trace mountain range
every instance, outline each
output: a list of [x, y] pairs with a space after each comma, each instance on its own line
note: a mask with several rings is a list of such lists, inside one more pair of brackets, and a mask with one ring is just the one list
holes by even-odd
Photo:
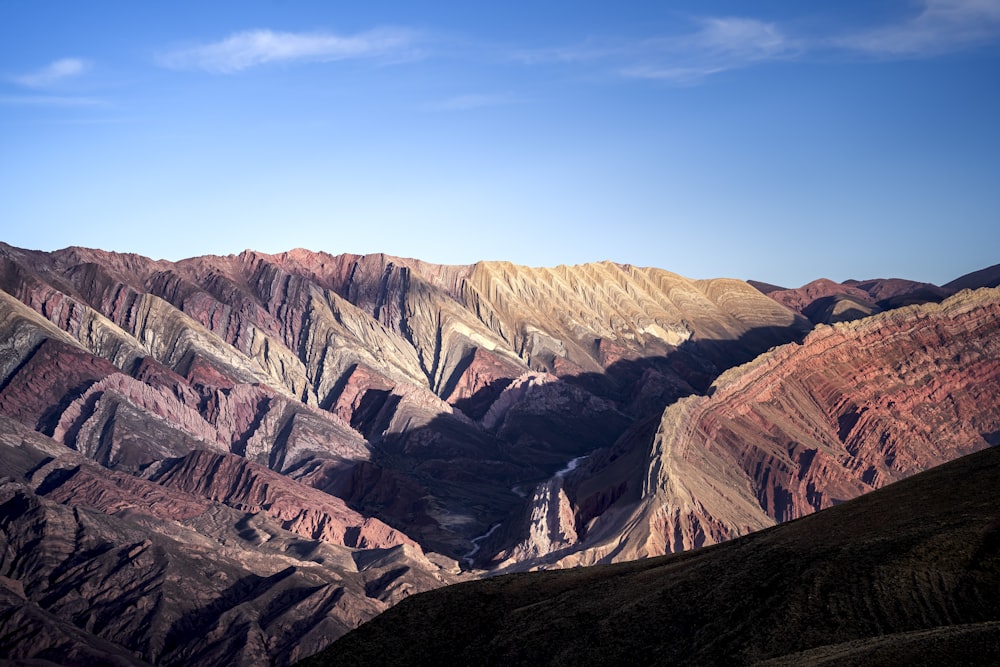
[[0, 658], [74, 664], [287, 664], [304, 658], [412, 594], [500, 573], [641, 560], [723, 542], [816, 512], [1000, 442], [1000, 265], [937, 286], [896, 279], [813, 283], [794, 290], [731, 279], [691, 280], [665, 270], [609, 263], [539, 269], [498, 262], [445, 266], [382, 255], [332, 255], [301, 250], [165, 261], [78, 247], [47, 253], [0, 244], [0, 597]]

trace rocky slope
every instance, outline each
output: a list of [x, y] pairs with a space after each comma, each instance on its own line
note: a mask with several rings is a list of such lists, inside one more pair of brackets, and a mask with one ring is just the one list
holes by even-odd
[[[195, 452], [150, 480], [100, 466], [91, 459], [5, 417], [0, 417], [0, 580], [9, 605], [0, 617], [0, 635], [6, 659], [48, 659], [60, 664], [284, 664], [311, 653], [408, 594], [458, 580], [458, 564], [441, 559], [432, 563], [411, 540], [373, 519], [364, 519], [327, 495], [311, 490], [232, 455]], [[184, 487], [194, 480], [213, 489], [226, 484], [226, 492]], [[197, 477], [190, 472], [201, 464], [215, 469]], [[326, 498], [322, 505], [309, 504], [309, 492]], [[240, 468], [242, 474], [227, 475], [226, 466]]]
[[[75, 655], [170, 664], [283, 664], [302, 656], [410, 594], [481, 574], [484, 567], [531, 568], [627, 559], [708, 544], [816, 510], [979, 447], [996, 439], [997, 296], [989, 291], [958, 295], [943, 304], [898, 309], [858, 323], [813, 331], [809, 321], [744, 282], [726, 279], [695, 281], [665, 271], [608, 263], [537, 270], [499, 262], [447, 267], [380, 255], [330, 255], [305, 251], [196, 258], [174, 263], [80, 248], [44, 253], [0, 245], [0, 452], [7, 513], [0, 528], [2, 593], [24, 609], [0, 617], [0, 629], [17, 659]], [[185, 600], [176, 582], [187, 578], [201, 591]], [[35, 550], [36, 539], [77, 546]], [[205, 635], [187, 631], [192, 623], [211, 626]]]
[[[296, 252], [199, 258], [173, 263], [76, 247], [46, 254], [0, 245], [0, 416], [7, 445], [2, 451], [6, 480], [1, 577], [26, 610], [3, 621], [15, 658], [80, 655], [161, 663], [288, 663], [407, 595], [462, 578], [459, 568], [486, 562], [495, 552], [484, 536], [515, 540], [535, 487], [575, 460], [612, 443], [679, 397], [701, 391], [725, 368], [806, 333], [807, 322], [738, 280], [692, 281], [665, 271], [610, 264], [535, 270], [497, 262], [449, 268], [401, 258]], [[188, 578], [200, 592], [187, 600], [173, 583]], [[204, 638], [183, 629], [218, 617]], [[35, 538], [78, 546], [35, 550]], [[23, 641], [33, 631], [46, 641]]]
[[694, 665], [719, 664], [818, 665], [994, 665], [1000, 658], [1000, 513], [994, 495], [1000, 480], [1000, 449], [992, 447], [808, 517], [723, 544], [686, 553], [607, 566], [510, 575], [461, 584], [412, 597], [348, 635], [301, 665], [462, 664], [506, 665], [511, 664], [588, 665], [615, 664]]
[[856, 322], [819, 327], [800, 344], [782, 346], [720, 376], [705, 396], [685, 397], [667, 408], [649, 438], [623, 439], [612, 448], [598, 453], [560, 484], [561, 493], [536, 498], [532, 516], [561, 517], [548, 546], [529, 534], [519, 546], [501, 553], [496, 560], [508, 567], [586, 564], [625, 560], [679, 551], [722, 541], [825, 508], [951, 459], [1000, 442], [1000, 289], [961, 293], [941, 303], [902, 308]]

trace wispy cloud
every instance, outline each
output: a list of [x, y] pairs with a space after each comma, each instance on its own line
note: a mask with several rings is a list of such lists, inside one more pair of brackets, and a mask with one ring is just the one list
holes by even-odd
[[837, 46], [876, 55], [894, 57], [931, 56], [978, 46], [1000, 37], [1000, 2], [996, 0], [922, 0], [920, 13], [902, 23], [861, 32], [837, 40]]
[[214, 73], [229, 74], [270, 63], [321, 62], [366, 58], [409, 59], [416, 55], [417, 34], [410, 30], [395, 28], [381, 28], [353, 35], [341, 35], [325, 32], [299, 33], [256, 30], [235, 33], [220, 41], [172, 51], [165, 54], [159, 59], [161, 64], [171, 69], [199, 69]]
[[642, 54], [640, 61], [623, 67], [618, 71], [626, 77], [663, 80], [681, 83], [697, 81], [711, 75], [760, 63], [789, 57], [799, 50], [799, 45], [774, 24], [748, 18], [734, 17], [699, 18], [699, 29], [690, 34], [653, 40], [646, 43], [646, 53]]
[[583, 63], [611, 59], [635, 54], [635, 46], [624, 42], [616, 42], [591, 38], [577, 45], [549, 48], [517, 50], [510, 55], [511, 60], [527, 65], [555, 63]]
[[73, 96], [35, 95], [7, 95], [0, 97], [0, 104], [11, 106], [32, 106], [55, 107], [104, 107], [109, 106], [108, 102], [97, 98]]
[[785, 34], [776, 24], [744, 17], [707, 17], [693, 19], [694, 29], [688, 32], [640, 40], [618, 41], [590, 40], [575, 46], [519, 52], [514, 54], [514, 59], [528, 65], [548, 63], [571, 64], [592, 64], [627, 78], [660, 80], [678, 83], [692, 83], [717, 73], [792, 56], [800, 47], [799, 43]]
[[85, 73], [91, 66], [90, 62], [77, 58], [65, 58], [56, 61], [38, 70], [13, 77], [13, 81], [20, 85], [32, 88], [48, 88]]
[[425, 105], [425, 110], [445, 112], [450, 111], [464, 111], [488, 107], [504, 106], [521, 102], [522, 100], [516, 96], [505, 93], [490, 93], [486, 94], [469, 94], [459, 95]]
[[576, 45], [516, 52], [512, 59], [527, 65], [557, 64], [587, 68], [592, 72], [610, 73], [629, 79], [652, 80], [681, 85], [698, 84], [715, 74], [776, 61], [800, 60], [817, 55], [855, 58], [859, 53], [884, 59], [927, 57], [973, 48], [1000, 41], [1000, 0], [910, 0], [915, 9], [912, 15], [893, 24], [857, 30], [848, 34], [796, 34], [780, 24], [747, 17], [709, 17], [691, 18], [689, 31], [637, 40], [590, 39]]

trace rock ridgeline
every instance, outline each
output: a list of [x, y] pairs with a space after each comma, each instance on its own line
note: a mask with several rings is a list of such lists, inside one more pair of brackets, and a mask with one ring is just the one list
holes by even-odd
[[[678, 398], [704, 389], [719, 372], [776, 344], [803, 337], [809, 323], [739, 280], [694, 281], [663, 271], [607, 263], [534, 270], [499, 262], [452, 268], [388, 256], [329, 255], [298, 250], [278, 255], [256, 253], [168, 262], [77, 247], [46, 254], [0, 244], [0, 412], [4, 433], [3, 589], [23, 602], [24, 612], [6, 619], [0, 631], [13, 638], [29, 627], [45, 641], [15, 643], [5, 655], [17, 659], [105, 655], [124, 663], [284, 664], [320, 646], [407, 595], [471, 576], [457, 567], [486, 563], [499, 548], [486, 537], [514, 543], [533, 487], [596, 448], [609, 447], [639, 419], [647, 419]], [[25, 554], [30, 533], [67, 547]], [[198, 594], [185, 598], [177, 583], [187, 578]], [[184, 631], [212, 620], [207, 634]], [[573, 515], [562, 491], [564, 519]]]
[[[382, 255], [331, 255], [300, 250], [274, 255], [254, 253], [168, 262], [77, 247], [45, 254], [0, 244], [0, 488], [2, 492], [0, 592], [24, 608], [0, 621], [0, 637], [44, 636], [41, 642], [10, 641], [14, 660], [104, 656], [121, 664], [288, 664], [413, 593], [480, 575], [484, 567], [531, 568], [627, 559], [709, 544], [813, 511], [994, 441], [996, 348], [995, 295], [988, 290], [953, 297], [941, 306], [904, 307], [852, 325], [813, 331], [809, 320], [745, 282], [727, 279], [694, 281], [662, 270], [609, 263], [535, 270], [498, 261], [450, 267]], [[61, 547], [26, 555], [32, 534]], [[927, 422], [935, 427], [911, 442], [902, 435]], [[199, 592], [181, 600], [186, 577]]]

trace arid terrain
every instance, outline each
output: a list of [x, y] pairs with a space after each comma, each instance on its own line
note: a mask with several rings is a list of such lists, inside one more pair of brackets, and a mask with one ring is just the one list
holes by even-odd
[[[500, 573], [637, 561], [621, 570], [636, 573], [701, 556], [659, 562], [655, 557], [720, 543], [822, 510], [1000, 442], [1000, 270], [993, 266], [941, 286], [898, 279], [811, 283], [795, 290], [731, 279], [691, 280], [664, 270], [609, 263], [534, 269], [500, 262], [445, 266], [381, 255], [331, 255], [303, 250], [166, 261], [80, 248], [46, 253], [0, 246], [0, 659], [76, 664], [290, 664], [309, 655], [413, 594]], [[745, 660], [779, 656], [821, 645], [807, 642], [745, 655]], [[931, 624], [887, 625], [884, 633], [934, 629], [949, 618], [935, 616]], [[611, 570], [586, 569], [544, 580], [573, 582]], [[933, 585], [924, 592], [942, 605], [949, 589]], [[860, 532], [843, 549], [862, 549], [870, 538]]]
[[508, 575], [439, 589], [411, 598], [340, 640], [302, 666], [405, 664], [697, 665], [710, 664], [807, 665], [993, 665], [1000, 659], [1000, 511], [994, 497], [1000, 478], [1000, 450], [995, 448], [968, 456], [819, 513], [722, 544], [690, 552], [606, 566]]

